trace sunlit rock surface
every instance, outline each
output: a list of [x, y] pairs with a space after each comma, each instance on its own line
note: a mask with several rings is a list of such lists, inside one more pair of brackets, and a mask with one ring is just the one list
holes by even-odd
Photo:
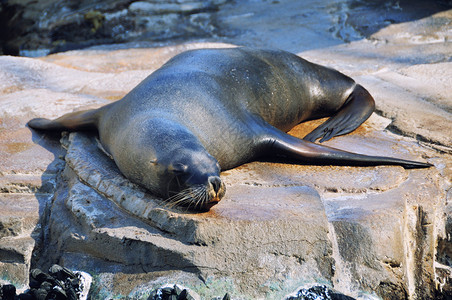
[[[179, 283], [192, 289], [206, 299], [229, 292], [234, 298], [259, 298], [278, 299], [306, 284], [326, 284], [343, 293], [357, 298], [393, 296], [397, 298], [426, 299], [451, 291], [451, 241], [452, 215], [451, 200], [452, 126], [450, 89], [452, 85], [450, 33], [447, 29], [452, 19], [450, 10], [416, 21], [388, 26], [365, 40], [298, 53], [307, 59], [336, 68], [351, 76], [370, 90], [377, 102], [377, 113], [354, 133], [326, 142], [330, 146], [361, 153], [385, 155], [430, 162], [436, 167], [419, 170], [405, 170], [400, 167], [351, 167], [294, 165], [276, 161], [253, 162], [221, 174], [227, 185], [226, 197], [208, 213], [194, 214], [171, 208], [122, 177], [113, 163], [97, 147], [95, 137], [80, 133], [65, 135], [60, 146], [60, 136], [33, 132], [24, 126], [28, 120], [36, 116], [52, 118], [74, 110], [102, 105], [119, 99], [149, 74], [174, 55], [188, 49], [230, 46], [225, 44], [197, 43], [148, 49], [96, 50], [74, 51], [36, 59], [0, 56], [0, 279], [26, 287], [30, 264], [44, 267], [56, 263], [90, 272], [97, 280], [92, 292], [103, 297], [118, 295], [140, 296], [165, 283]], [[314, 128], [318, 120], [293, 128], [292, 134], [301, 137]]]

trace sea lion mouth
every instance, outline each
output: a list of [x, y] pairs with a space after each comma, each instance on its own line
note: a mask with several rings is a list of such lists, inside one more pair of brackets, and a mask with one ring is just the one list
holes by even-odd
[[220, 199], [216, 200], [212, 200], [204, 205], [202, 209], [203, 210], [207, 211], [211, 209], [209, 208], [211, 208], [220, 202]]
[[224, 184], [221, 182], [220, 186], [216, 188], [212, 188], [212, 185], [208, 185], [200, 184], [202, 185], [191, 186], [181, 191], [176, 193], [165, 200], [168, 207], [184, 207], [188, 210], [199, 211], [208, 211], [212, 207], [220, 202], [222, 197], [224, 196], [225, 190]]

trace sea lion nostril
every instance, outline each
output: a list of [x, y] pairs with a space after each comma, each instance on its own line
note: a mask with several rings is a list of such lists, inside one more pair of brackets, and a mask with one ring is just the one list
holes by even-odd
[[217, 193], [218, 193], [220, 189], [221, 185], [221, 179], [217, 176], [210, 176], [208, 179], [208, 181], [212, 186], [216, 194]]

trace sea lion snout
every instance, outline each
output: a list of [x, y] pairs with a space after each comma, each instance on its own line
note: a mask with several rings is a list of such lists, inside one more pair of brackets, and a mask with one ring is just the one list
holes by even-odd
[[182, 206], [194, 211], [207, 211], [221, 200], [225, 193], [225, 185], [220, 177], [220, 167], [217, 161], [206, 152], [199, 149], [194, 149], [187, 145], [183, 150], [169, 156], [166, 160], [171, 160], [167, 168], [167, 177], [169, 181], [166, 185], [168, 188], [166, 201], [172, 206]]
[[203, 211], [207, 211], [212, 207], [220, 202], [224, 195], [226, 190], [225, 185], [219, 176], [209, 176], [207, 180], [206, 190], [207, 192], [207, 197], [206, 201], [202, 203], [199, 208]]
[[199, 184], [200, 178], [194, 181], [194, 177], [189, 177], [186, 182], [181, 178], [174, 178], [173, 182], [177, 182], [179, 192], [174, 191], [169, 193], [169, 198], [165, 200], [172, 206], [182, 206], [188, 208], [189, 210], [202, 211], [208, 211], [213, 206], [219, 203], [226, 191], [225, 185], [219, 176], [215, 175], [210, 175], [202, 181], [204, 182]]
[[209, 189], [208, 187], [210, 203], [211, 202], [215, 202], [215, 204], [219, 202], [223, 197], [225, 193], [226, 189], [225, 185], [219, 176], [209, 176], [208, 179]]
[[209, 184], [210, 184], [212, 189], [214, 190], [215, 194], [219, 194], [218, 193], [220, 190], [222, 183], [220, 177], [216, 176], [210, 176], [208, 179]]

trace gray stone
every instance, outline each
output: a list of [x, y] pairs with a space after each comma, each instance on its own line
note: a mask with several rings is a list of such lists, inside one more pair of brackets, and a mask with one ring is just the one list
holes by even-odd
[[[83, 48], [94, 45], [110, 43], [119, 43], [139, 41], [158, 42], [175, 38], [209, 37], [214, 36], [217, 29], [214, 14], [227, 0], [191, 1], [102, 1], [66, 1], [59, 3], [52, 1], [7, 0], [2, 3], [0, 14], [2, 24], [5, 28], [5, 34], [0, 37], [2, 46], [0, 50], [9, 55], [40, 56], [50, 53]], [[201, 24], [190, 16], [200, 13], [205, 15]]]
[[189, 13], [195, 11], [210, 9], [214, 8], [212, 4], [208, 1], [203, 2], [201, 1], [197, 1], [181, 3], [152, 3], [145, 1], [136, 1], [129, 5], [129, 10], [134, 13], [156, 14], [158, 15], [172, 13]]
[[17, 289], [22, 290], [26, 289], [28, 286], [29, 271], [31, 266], [31, 259], [35, 244], [35, 240], [29, 236], [16, 238], [14, 237], [2, 237], [0, 240], [0, 283], [11, 283], [17, 286]]
[[[330, 280], [333, 261], [329, 257], [332, 251], [328, 236], [328, 223], [318, 194], [311, 188], [300, 186], [256, 188], [248, 185], [232, 184], [227, 187], [230, 191], [221, 204], [205, 214], [194, 214], [175, 209], [168, 209], [160, 199], [153, 198], [143, 190], [131, 183], [120, 174], [114, 163], [99, 150], [95, 140], [78, 133], [74, 133], [69, 136], [68, 152], [66, 156], [67, 164], [64, 175], [68, 183], [67, 192], [61, 191], [51, 210], [50, 225], [51, 235], [56, 238], [60, 253], [72, 252], [88, 253], [98, 259], [115, 263], [124, 271], [137, 264], [146, 272], [170, 269], [197, 272], [202, 276], [211, 280], [219, 280], [224, 277], [230, 278], [238, 291], [251, 295], [271, 292], [269, 285], [276, 285], [286, 293], [300, 284], [300, 277], [303, 281]], [[78, 220], [72, 225], [60, 221], [64, 208], [55, 206], [64, 201], [69, 214], [65, 219]], [[117, 210], [112, 202], [146, 222], [135, 220]], [[79, 224], [79, 231], [75, 231], [75, 224]], [[249, 291], [249, 284], [257, 288]], [[288, 286], [287, 277], [293, 282]], [[302, 233], [302, 240], [296, 237]]]
[[19, 236], [24, 233], [29, 235], [34, 229], [39, 220], [39, 201], [36, 201], [36, 197], [32, 194], [8, 193], [0, 193], [0, 206], [4, 208], [0, 217], [0, 238]]
[[[110, 50], [106, 47], [51, 55], [40, 59], [0, 56], [0, 142], [0, 279], [26, 287], [30, 264], [44, 268], [55, 262], [96, 275], [93, 290], [100, 298], [123, 296], [145, 297], [155, 288], [168, 283], [179, 283], [192, 289], [204, 299], [229, 292], [233, 299], [256, 298], [279, 299], [303, 285], [325, 284], [347, 295], [363, 299], [371, 297], [423, 299], [451, 295], [451, 193], [452, 163], [450, 143], [450, 46], [446, 28], [451, 12], [443, 12], [418, 21], [391, 25], [372, 35], [370, 39], [302, 53], [302, 57], [336, 68], [352, 76], [370, 90], [377, 102], [377, 113], [354, 133], [334, 139], [325, 144], [350, 151], [428, 161], [436, 166], [423, 170], [405, 170], [399, 167], [347, 167], [294, 165], [276, 161], [253, 162], [221, 174], [227, 185], [226, 198], [208, 213], [194, 214], [171, 207], [130, 182], [120, 174], [112, 161], [99, 150], [94, 137], [75, 132], [63, 140], [67, 152], [59, 148], [59, 136], [32, 132], [24, 124], [34, 116], [54, 117], [73, 110], [98, 106], [120, 98], [145, 77], [177, 53], [198, 47], [224, 47], [230, 45], [201, 43], [148, 49]], [[292, 129], [291, 134], [302, 137], [320, 122], [313, 121]], [[285, 43], [294, 49], [306, 49], [288, 35]], [[249, 15], [235, 15], [235, 20], [263, 23]], [[261, 46], [256, 37], [249, 42]]]

